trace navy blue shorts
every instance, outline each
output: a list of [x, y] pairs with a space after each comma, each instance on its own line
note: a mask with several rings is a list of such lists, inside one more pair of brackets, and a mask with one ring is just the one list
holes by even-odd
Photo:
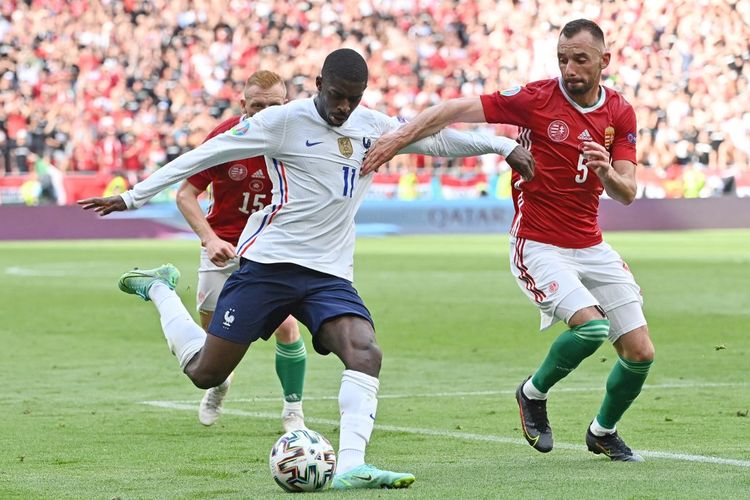
[[261, 338], [267, 340], [285, 319], [291, 314], [306, 326], [313, 336], [313, 345], [316, 351], [322, 354], [329, 354], [327, 350], [317, 345], [316, 336], [322, 324], [328, 320], [343, 316], [359, 316], [373, 324], [369, 311], [350, 282], [342, 278], [316, 271], [292, 263], [262, 264], [241, 258], [240, 267], [228, 279], [220, 293], [215, 311], [208, 330], [213, 335], [240, 344], [249, 344]]

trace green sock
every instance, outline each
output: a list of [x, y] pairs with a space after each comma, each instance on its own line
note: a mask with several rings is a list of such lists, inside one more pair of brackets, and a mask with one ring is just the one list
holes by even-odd
[[562, 333], [552, 344], [546, 358], [534, 374], [532, 378], [532, 384], [541, 392], [546, 393], [553, 385], [566, 376], [579, 365], [582, 360], [593, 354], [606, 339], [609, 331], [610, 322], [606, 319], [588, 321]]
[[301, 338], [291, 344], [283, 344], [277, 341], [276, 348], [276, 371], [282, 386], [285, 401], [290, 402], [302, 401], [306, 361], [307, 355], [305, 345]]
[[653, 361], [646, 361], [638, 362], [626, 360], [620, 357], [614, 366], [607, 380], [605, 396], [596, 419], [603, 428], [613, 429], [624, 413], [639, 394], [646, 379], [651, 365]]

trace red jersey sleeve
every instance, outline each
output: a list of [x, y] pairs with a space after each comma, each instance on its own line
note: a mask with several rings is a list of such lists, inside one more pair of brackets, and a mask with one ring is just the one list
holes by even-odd
[[[192, 176], [187, 179], [189, 183], [201, 191], [205, 191], [214, 178], [214, 168], [210, 168]], [[240, 121], [241, 117], [239, 115], [226, 120], [213, 129], [205, 138], [203, 142], [205, 142], [214, 137], [230, 129]]]
[[480, 96], [485, 116], [487, 123], [499, 123], [510, 124], [522, 127], [528, 127], [529, 109], [537, 108], [540, 95], [538, 85], [534, 82], [524, 86], [519, 86], [493, 93]]
[[610, 154], [612, 160], [627, 160], [636, 163], [636, 147], [637, 129], [635, 113], [631, 105], [623, 100], [621, 110], [616, 114], [615, 123], [615, 134]]

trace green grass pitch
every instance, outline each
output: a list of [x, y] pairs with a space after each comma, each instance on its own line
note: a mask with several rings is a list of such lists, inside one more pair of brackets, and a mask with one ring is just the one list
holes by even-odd
[[[629, 446], [645, 454], [646, 464], [611, 463], [584, 450], [585, 428], [596, 412], [615, 353], [607, 344], [555, 388], [548, 405], [557, 448], [544, 456], [522, 441], [513, 393], [518, 383], [536, 367], [561, 327], [539, 334], [537, 309], [521, 294], [508, 271], [507, 236], [430, 236], [358, 240], [354, 282], [372, 312], [384, 354], [378, 419], [366, 459], [379, 467], [415, 473], [417, 481], [408, 491], [320, 492], [321, 498], [478, 499], [515, 498], [747, 498], [750, 493], [750, 340], [750, 230], [663, 233], [615, 233], [605, 237], [625, 257], [642, 288], [657, 356], [645, 390], [618, 427]], [[172, 261], [184, 274], [177, 291], [193, 311], [198, 249], [197, 241], [57, 241], [0, 243], [0, 368], [3, 417], [0, 426], [0, 499], [141, 499], [278, 498], [285, 494], [273, 483], [267, 464], [268, 452], [280, 433], [280, 388], [274, 372], [273, 343], [253, 345], [239, 368], [221, 421], [209, 429], [198, 424], [196, 409], [201, 393], [182, 375], [167, 348], [153, 306], [117, 290], [117, 277], [132, 266], [149, 267]], [[310, 354], [305, 391], [307, 424], [338, 443], [337, 395], [342, 367], [337, 359], [314, 354], [304, 331]]]

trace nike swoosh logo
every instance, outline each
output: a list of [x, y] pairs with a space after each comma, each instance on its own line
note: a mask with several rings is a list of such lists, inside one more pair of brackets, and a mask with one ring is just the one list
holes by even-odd
[[360, 475], [356, 475], [351, 477], [365, 481], [370, 481], [373, 479], [372, 475], [366, 475], [368, 476]]
[[311, 147], [317, 145], [322, 144], [323, 141], [315, 142], [310, 142], [310, 140], [306, 140], [306, 143], [305, 143], [307, 147]]

